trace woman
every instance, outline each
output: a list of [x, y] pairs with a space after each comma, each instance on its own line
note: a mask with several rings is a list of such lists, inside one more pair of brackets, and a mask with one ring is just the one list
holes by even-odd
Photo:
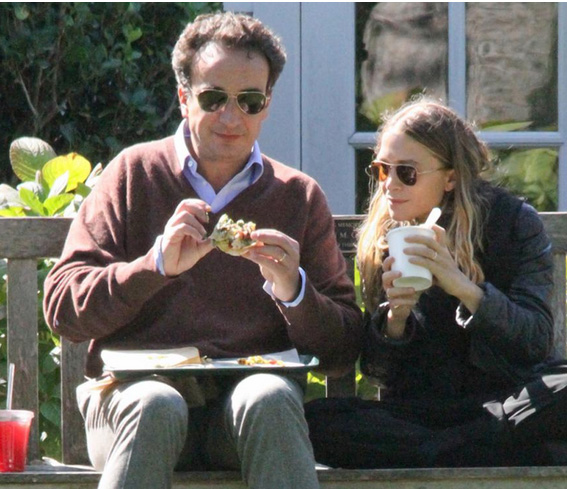
[[[361, 358], [361, 371], [376, 380], [380, 388], [380, 400], [342, 399], [319, 399], [305, 406], [317, 460], [323, 464], [348, 468], [561, 464], [567, 461], [560, 442], [566, 440], [567, 368], [552, 357], [553, 321], [549, 306], [552, 290], [551, 246], [535, 209], [482, 179], [481, 174], [489, 165], [489, 151], [466, 122], [450, 109], [438, 103], [423, 99], [407, 104], [387, 120], [380, 133], [370, 171], [377, 186], [359, 235], [357, 259], [363, 285], [363, 296], [366, 308], [366, 339]], [[426, 246], [405, 248], [411, 262], [428, 268], [433, 274], [433, 287], [421, 293], [392, 285], [400, 273], [392, 270], [393, 257], [388, 257], [387, 231], [399, 226], [422, 223], [435, 206], [442, 208], [442, 217], [434, 228], [435, 238], [413, 236], [406, 241]]]

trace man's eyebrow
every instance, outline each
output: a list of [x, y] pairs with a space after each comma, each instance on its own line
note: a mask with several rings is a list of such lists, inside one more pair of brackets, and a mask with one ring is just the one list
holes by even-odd
[[236, 92], [230, 92], [224, 88], [220, 86], [213, 85], [209, 85], [207, 84], [201, 89], [211, 89], [218, 90], [229, 93], [233, 93], [252, 92], [256, 92], [265, 93], [264, 91], [259, 88], [255, 87], [253, 87], [245, 88]]

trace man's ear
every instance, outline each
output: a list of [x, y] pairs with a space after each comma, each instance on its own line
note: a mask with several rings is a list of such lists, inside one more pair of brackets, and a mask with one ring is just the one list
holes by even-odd
[[186, 118], [188, 116], [187, 99], [187, 94], [185, 90], [180, 86], [179, 86], [177, 91], [182, 117]]

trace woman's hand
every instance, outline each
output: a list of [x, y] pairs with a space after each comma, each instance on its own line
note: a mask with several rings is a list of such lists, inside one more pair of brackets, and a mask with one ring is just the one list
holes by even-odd
[[459, 298], [471, 313], [476, 312], [484, 292], [460, 270], [447, 245], [446, 232], [441, 226], [434, 225], [435, 238], [417, 235], [406, 238], [406, 243], [419, 243], [426, 247], [413, 247], [409, 246], [403, 251], [410, 256], [409, 261], [414, 264], [422, 266], [429, 269], [433, 276], [433, 283], [441, 288], [448, 294]]
[[301, 284], [299, 270], [300, 255], [299, 242], [279, 231], [271, 229], [261, 229], [254, 231], [251, 235], [252, 239], [261, 242], [262, 246], [253, 247], [242, 256], [259, 265], [261, 273], [265, 280], [272, 284], [272, 292], [277, 299], [284, 302], [290, 302], [296, 299], [300, 291]]
[[406, 321], [410, 314], [412, 309], [417, 302], [420, 294], [410, 287], [396, 287], [393, 283], [394, 280], [401, 277], [401, 272], [391, 270], [394, 258], [390, 256], [383, 261], [383, 268], [382, 283], [389, 303], [390, 309], [388, 313], [388, 322], [386, 334], [388, 337], [397, 339], [402, 337], [405, 331]]

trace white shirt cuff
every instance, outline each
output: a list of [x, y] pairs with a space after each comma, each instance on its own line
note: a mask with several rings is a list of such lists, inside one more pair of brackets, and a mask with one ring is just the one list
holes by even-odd
[[[280, 301], [283, 305], [289, 308], [298, 306], [302, 301], [304, 297], [305, 293], [306, 281], [306, 275], [304, 270], [299, 266], [298, 270], [300, 274], [301, 286], [300, 291], [298, 295], [294, 301], [290, 302]], [[274, 300], [278, 299], [274, 295], [272, 291], [272, 283], [266, 281], [263, 287], [264, 291], [270, 295]]]
[[156, 239], [153, 249], [153, 253], [156, 266], [160, 273], [165, 277], [165, 272], [164, 268], [163, 259], [162, 249], [161, 247], [163, 235], [159, 235]]

